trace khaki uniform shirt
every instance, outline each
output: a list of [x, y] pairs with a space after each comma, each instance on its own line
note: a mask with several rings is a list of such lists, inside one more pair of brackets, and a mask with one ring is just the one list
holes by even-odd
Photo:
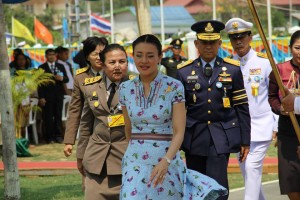
[[121, 107], [118, 102], [118, 89], [114, 96], [110, 108], [107, 105], [107, 92], [105, 80], [105, 74], [100, 81], [92, 82], [96, 80], [89, 81], [88, 85], [85, 86], [85, 99], [82, 117], [80, 123], [80, 135], [77, 148], [77, 159], [83, 159], [84, 168], [90, 173], [96, 174], [100, 174], [104, 164], [106, 164], [107, 174], [110, 175], [117, 175], [121, 174], [121, 161], [127, 147], [128, 142], [126, 140], [124, 126], [119, 126], [110, 128], [108, 125], [108, 118], [110, 115], [122, 113]]
[[84, 97], [83, 92], [85, 85], [84, 87], [84, 82], [85, 78], [93, 77], [94, 75], [91, 70], [90, 67], [86, 67], [76, 71], [76, 75], [74, 78], [74, 85], [72, 93], [72, 98], [70, 103], [69, 106], [68, 113], [69, 111], [69, 116], [66, 123], [66, 128], [64, 138], [64, 144], [74, 144], [78, 130], [84, 102]]

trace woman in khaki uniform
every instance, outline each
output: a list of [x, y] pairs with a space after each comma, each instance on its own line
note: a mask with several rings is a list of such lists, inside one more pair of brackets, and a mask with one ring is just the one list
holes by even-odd
[[124, 119], [122, 113], [121, 107], [118, 102], [118, 88], [120, 83], [127, 74], [127, 58], [126, 53], [123, 47], [117, 44], [113, 44], [106, 46], [100, 55], [101, 60], [104, 64], [103, 68], [104, 72], [102, 77], [96, 77], [85, 79], [85, 101], [80, 126], [80, 136], [77, 151], [77, 159], [83, 159], [83, 165], [86, 173], [85, 184], [85, 199], [92, 200], [110, 200], [119, 199], [119, 195], [121, 182], [121, 161], [124, 153], [127, 147], [127, 143], [124, 131]]

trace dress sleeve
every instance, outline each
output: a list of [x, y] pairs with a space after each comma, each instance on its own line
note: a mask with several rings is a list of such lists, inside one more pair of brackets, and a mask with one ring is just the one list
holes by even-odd
[[185, 101], [184, 88], [181, 82], [177, 81], [174, 82], [173, 91], [172, 89], [173, 93], [172, 100], [172, 105], [176, 103], [186, 102]]
[[121, 106], [126, 106], [126, 94], [125, 96], [126, 91], [125, 93], [126, 88], [124, 83], [122, 83], [119, 88], [119, 102]]
[[280, 112], [281, 103], [278, 91], [279, 93], [279, 87], [277, 83], [273, 72], [272, 71], [269, 77], [269, 82], [268, 99], [269, 103], [274, 113], [279, 115], [280, 113]]

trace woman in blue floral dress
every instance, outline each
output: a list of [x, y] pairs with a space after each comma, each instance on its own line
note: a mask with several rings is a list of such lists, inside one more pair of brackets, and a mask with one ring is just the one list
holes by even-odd
[[227, 194], [227, 190], [221, 186], [214, 180], [198, 172], [187, 169], [185, 163], [181, 160], [179, 149], [183, 139], [186, 121], [184, 89], [181, 83], [177, 80], [165, 75], [158, 71], [157, 65], [160, 61], [162, 56], [161, 45], [158, 39], [152, 35], [142, 35], [133, 42], [133, 55], [136, 66], [140, 74], [134, 79], [121, 84], [119, 97], [123, 111], [125, 123], [125, 130], [126, 138], [130, 141], [122, 162], [122, 184], [120, 194], [120, 199], [127, 200], [156, 200], [161, 199], [165, 200], [170, 199], [178, 200], [182, 199], [186, 200], [199, 199], [217, 199], [219, 196]]

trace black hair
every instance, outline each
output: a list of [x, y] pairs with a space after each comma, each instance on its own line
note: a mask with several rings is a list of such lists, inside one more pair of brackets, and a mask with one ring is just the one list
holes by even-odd
[[132, 43], [133, 48], [133, 52], [134, 54], [135, 47], [137, 44], [142, 43], [147, 43], [152, 44], [156, 47], [158, 51], [158, 55], [162, 55], [162, 46], [158, 38], [155, 36], [151, 34], [147, 34], [143, 35], [139, 37]]
[[106, 46], [105, 47], [101, 53], [98, 55], [100, 55], [100, 59], [102, 63], [104, 63], [106, 58], [106, 54], [111, 51], [116, 50], [120, 50], [124, 52], [126, 56], [127, 59], [127, 54], [123, 46], [122, 46], [118, 44], [112, 43], [114, 44], [110, 44]]
[[90, 53], [94, 51], [98, 45], [100, 45], [107, 46], [108, 44], [108, 43], [107, 39], [103, 37], [99, 37], [93, 36], [94, 37], [89, 37], [81, 43], [83, 43], [83, 53], [87, 62], [90, 64], [88, 60], [87, 61], [87, 57], [88, 57]]
[[55, 51], [57, 54], [62, 53], [68, 51], [69, 51], [69, 49], [61, 46], [58, 46], [55, 50]]
[[15, 66], [16, 70], [19, 70], [20, 69], [20, 65], [19, 67], [17, 61], [20, 56], [23, 56], [24, 57], [26, 62], [25, 66], [25, 70], [26, 69], [30, 68], [31, 64], [31, 59], [29, 57], [22, 53], [18, 53], [20, 54], [16, 54], [15, 59], [16, 65]]
[[23, 53], [22, 49], [18, 48], [17, 48], [13, 50], [13, 53], [14, 55], [19, 54], [23, 54]]
[[299, 30], [295, 32], [294, 32], [291, 37], [289, 46], [292, 47], [293, 45], [296, 41], [296, 40], [300, 39], [300, 30]]
[[48, 49], [45, 51], [45, 55], [49, 55], [47, 54], [54, 52], [52, 53], [56, 53], [54, 49], [50, 48], [52, 49]]

